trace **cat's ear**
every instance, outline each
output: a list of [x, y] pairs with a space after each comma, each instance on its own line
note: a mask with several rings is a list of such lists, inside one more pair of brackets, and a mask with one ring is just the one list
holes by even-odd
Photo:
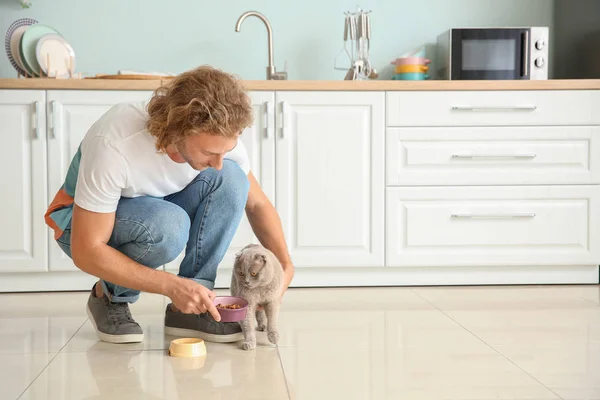
[[255, 259], [260, 261], [264, 264], [266, 264], [267, 260], [266, 259], [266, 255], [262, 254], [256, 254], [255, 257]]

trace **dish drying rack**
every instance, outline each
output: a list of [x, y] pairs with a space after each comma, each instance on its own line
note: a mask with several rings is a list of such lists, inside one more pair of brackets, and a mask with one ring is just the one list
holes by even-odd
[[69, 67], [68, 69], [69, 73], [68, 77], [62, 76], [57, 76], [58, 74], [56, 70], [54, 70], [54, 75], [52, 75], [52, 66], [50, 60], [50, 56], [51, 55], [47, 54], [46, 61], [46, 69], [48, 73], [44, 72], [41, 66], [38, 72], [40, 76], [34, 76], [27, 74], [24, 75], [19, 72], [17, 74], [17, 78], [40, 79], [40, 78], [47, 79], [83, 79], [82, 72], [75, 73], [73, 65], [73, 57], [69, 55]]
[[[371, 10], [365, 11], [357, 7], [357, 12], [344, 12], [345, 17], [343, 37], [344, 45], [334, 60], [334, 70], [348, 71], [343, 80], [361, 80], [374, 79], [378, 77], [377, 71], [372, 66], [370, 60], [371, 22], [370, 16]], [[337, 61], [340, 55], [345, 52], [350, 61], [350, 65], [345, 67], [339, 67]], [[350, 40], [350, 52], [348, 49], [348, 40]]]

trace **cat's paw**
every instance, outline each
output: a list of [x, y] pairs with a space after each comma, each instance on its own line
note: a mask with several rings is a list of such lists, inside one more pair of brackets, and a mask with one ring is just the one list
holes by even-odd
[[270, 331], [272, 332], [268, 332], [267, 336], [269, 341], [274, 344], [277, 344], [279, 340], [279, 333], [276, 331]]
[[250, 350], [255, 350], [256, 348], [256, 342], [255, 340], [253, 341], [244, 341], [242, 344], [242, 349], [245, 350], [249, 351]]
[[259, 322], [257, 328], [258, 331], [262, 332], [266, 331], [266, 324], [264, 323]]

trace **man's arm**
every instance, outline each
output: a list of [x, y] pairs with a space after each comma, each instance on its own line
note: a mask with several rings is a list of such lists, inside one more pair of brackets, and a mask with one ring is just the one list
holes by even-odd
[[247, 216], [254, 233], [262, 245], [274, 253], [282, 265], [284, 272], [284, 291], [288, 287], [291, 282], [294, 275], [294, 267], [290, 258], [284, 236], [280, 217], [272, 204], [262, 190], [251, 171], [248, 175], [250, 186], [246, 210]]
[[106, 281], [128, 288], [145, 292], [161, 294], [171, 298], [175, 306], [183, 312], [197, 314], [208, 310], [216, 320], [220, 320], [218, 312], [212, 303], [212, 292], [192, 280], [181, 278], [167, 272], [147, 267], [138, 263], [107, 244], [113, 231], [115, 217], [115, 213], [95, 213], [74, 205], [71, 229], [71, 254], [75, 265], [83, 271]]

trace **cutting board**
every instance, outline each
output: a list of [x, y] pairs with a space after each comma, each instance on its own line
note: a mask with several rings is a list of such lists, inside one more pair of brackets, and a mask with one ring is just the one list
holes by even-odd
[[110, 79], [133, 80], [159, 80], [172, 79], [174, 76], [162, 76], [154, 75], [132, 74], [115, 74], [111, 75], [103, 74], [99, 74], [92, 77], [87, 77], [84, 79]]

